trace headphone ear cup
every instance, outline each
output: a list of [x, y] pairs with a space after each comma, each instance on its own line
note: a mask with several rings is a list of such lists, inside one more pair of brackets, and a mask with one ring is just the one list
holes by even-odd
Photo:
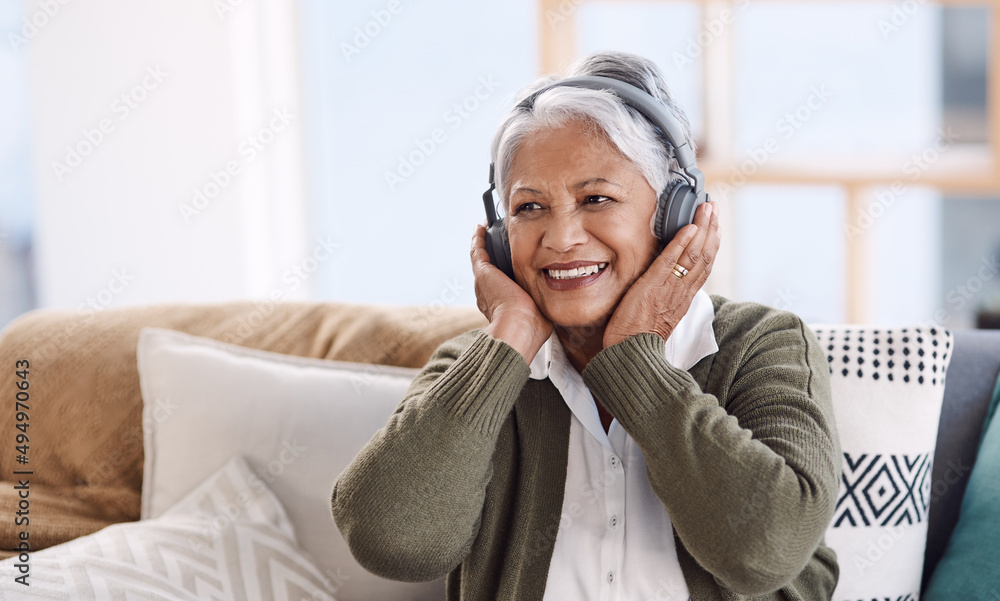
[[513, 271], [509, 240], [506, 233], [506, 228], [503, 227], [503, 219], [497, 221], [486, 229], [485, 244], [491, 263], [513, 280], [515, 279]]
[[654, 219], [654, 233], [660, 242], [661, 249], [669, 243], [684, 226], [692, 223], [697, 209], [705, 200], [699, 200], [692, 186], [683, 180], [674, 180], [666, 188], [659, 198], [656, 215]]

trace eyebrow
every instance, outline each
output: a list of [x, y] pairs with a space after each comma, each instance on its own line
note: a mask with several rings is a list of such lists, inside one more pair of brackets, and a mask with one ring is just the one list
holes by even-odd
[[529, 193], [533, 195], [541, 195], [542, 193], [538, 190], [522, 186], [517, 188], [511, 192], [511, 196], [523, 192]]
[[579, 190], [587, 187], [590, 185], [598, 183], [603, 183], [611, 185], [617, 188], [621, 188], [620, 184], [607, 179], [598, 177], [599, 178], [594, 178], [575, 184], [572, 188]]
[[[571, 187], [576, 190], [580, 190], [594, 184], [607, 184], [621, 189], [621, 185], [616, 182], [603, 178], [599, 177], [590, 179], [575, 184]], [[534, 195], [542, 195], [541, 191], [532, 188], [521, 186], [512, 191], [511, 195], [524, 192]]]

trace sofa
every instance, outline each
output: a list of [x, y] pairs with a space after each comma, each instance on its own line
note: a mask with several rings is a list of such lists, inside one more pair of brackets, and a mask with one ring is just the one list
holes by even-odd
[[[140, 381], [137, 350], [148, 327], [218, 341], [219, 352], [230, 352], [232, 345], [249, 349], [248, 360], [266, 360], [271, 354], [302, 358], [304, 368], [314, 369], [321, 362], [359, 364], [355, 384], [389, 376], [406, 381], [442, 341], [486, 323], [475, 308], [442, 306], [402, 307], [315, 302], [283, 303], [245, 301], [210, 304], [164, 304], [91, 311], [36, 310], [20, 316], [0, 332], [0, 390], [6, 391], [0, 418], [0, 517], [0, 575], [0, 598], [15, 598], [26, 589], [11, 586], [24, 530], [11, 519], [23, 505], [27, 487], [17, 472], [30, 468], [30, 553], [35, 554], [113, 527], [139, 521], [148, 507], [143, 474], [150, 469], [148, 453], [156, 408], [142, 393], [149, 383]], [[939, 332], [932, 344], [947, 343], [951, 350], [932, 461], [921, 487], [933, 491], [926, 514], [926, 542], [922, 570], [924, 588], [945, 550], [959, 512], [1000, 364], [1000, 332], [974, 331]], [[835, 335], [862, 338], [879, 330], [836, 325], [816, 328], [822, 345], [829, 339], [831, 371], [840, 360], [833, 350]], [[443, 585], [439, 581], [393, 598], [440, 598]], [[28, 408], [19, 416], [12, 391], [25, 390], [24, 379], [30, 380]], [[345, 599], [363, 589], [359, 576], [330, 597]], [[293, 532], [279, 506], [264, 517], [283, 527], [290, 538]], [[201, 434], [191, 452], [202, 453], [213, 448], [213, 436]], [[330, 437], [354, 427], [350, 416], [342, 423], [330, 425]], [[246, 462], [227, 466], [229, 476], [249, 473]], [[383, 423], [390, 413], [383, 406], [366, 423]], [[18, 432], [26, 434], [27, 449], [14, 444]], [[313, 484], [326, 495], [333, 479]], [[36, 564], [33, 579], [44, 584], [46, 576]], [[299, 526], [296, 536], [309, 535]]]

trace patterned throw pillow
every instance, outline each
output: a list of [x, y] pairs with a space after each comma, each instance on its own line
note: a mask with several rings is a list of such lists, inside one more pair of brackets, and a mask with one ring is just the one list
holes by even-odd
[[826, 543], [837, 552], [841, 578], [833, 598], [838, 601], [881, 599], [915, 601], [919, 595], [926, 542], [928, 509], [933, 495], [931, 475], [944, 390], [945, 374], [951, 357], [952, 335], [943, 328], [876, 329], [868, 327], [812, 326], [830, 365], [833, 404], [843, 452], [843, 475], [834, 517], [826, 535]]
[[96, 533], [30, 554], [28, 587], [14, 581], [19, 574], [17, 557], [0, 562], [0, 599], [72, 599], [82, 601], [116, 599], [155, 599], [165, 601], [293, 600], [333, 601], [337, 578], [324, 573], [297, 545], [289, 518], [273, 493], [252, 472], [242, 457], [237, 456], [158, 519], [115, 524]]

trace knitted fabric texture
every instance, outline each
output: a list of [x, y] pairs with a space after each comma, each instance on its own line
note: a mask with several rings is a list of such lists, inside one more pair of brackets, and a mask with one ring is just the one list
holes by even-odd
[[[590, 390], [636, 440], [645, 455], [651, 485], [670, 514], [681, 567], [693, 601], [758, 599], [829, 600], [840, 574], [835, 554], [822, 542], [839, 492], [841, 452], [832, 410], [827, 360], [813, 335], [797, 316], [752, 303], [736, 303], [714, 296], [714, 328], [720, 351], [703, 359], [688, 372], [675, 368], [663, 358], [663, 340], [652, 334], [639, 334], [600, 352], [581, 374]], [[443, 343], [416, 379], [394, 414], [334, 483], [331, 512], [357, 560], [373, 573], [398, 580], [421, 581], [448, 575], [448, 600], [541, 599], [561, 514], [568, 454], [569, 410], [551, 382], [529, 380], [529, 367], [512, 347], [477, 330]]]

